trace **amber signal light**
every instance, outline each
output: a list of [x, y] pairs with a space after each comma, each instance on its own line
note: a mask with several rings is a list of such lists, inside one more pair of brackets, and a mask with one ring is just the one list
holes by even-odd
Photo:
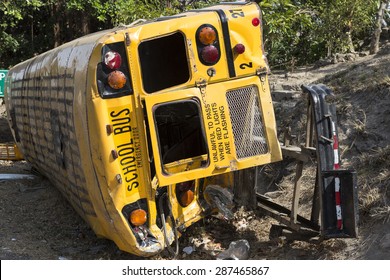
[[130, 218], [129, 218], [132, 225], [136, 226], [140, 226], [146, 223], [147, 219], [147, 214], [145, 210], [141, 209], [135, 209], [137, 210], [133, 210], [130, 215]]
[[187, 207], [194, 199], [194, 192], [192, 190], [189, 190], [182, 192], [180, 195], [179, 201], [181, 206], [183, 207]]
[[115, 70], [108, 75], [108, 83], [111, 88], [116, 89], [120, 89], [124, 87], [126, 83], [126, 77], [124, 73], [120, 71], [116, 70]]
[[195, 197], [194, 193], [195, 189], [195, 181], [191, 180], [193, 181], [188, 181], [176, 184], [176, 196], [180, 205], [183, 207], [186, 207], [191, 204]]
[[216, 40], [216, 33], [214, 29], [210, 27], [207, 26], [202, 28], [199, 33], [199, 40], [202, 44], [207, 45], [213, 44]]

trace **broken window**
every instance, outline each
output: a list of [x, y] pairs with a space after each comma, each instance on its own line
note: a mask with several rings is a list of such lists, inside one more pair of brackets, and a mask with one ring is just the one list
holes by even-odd
[[[166, 173], [175, 173], [187, 170], [203, 167], [208, 164], [208, 154], [201, 116], [201, 109], [199, 103], [195, 100], [186, 100], [162, 104], [155, 107], [154, 114], [154, 118], [156, 127], [160, 150], [161, 161], [164, 166], [162, 170]], [[185, 160], [179, 163], [177, 162]]]

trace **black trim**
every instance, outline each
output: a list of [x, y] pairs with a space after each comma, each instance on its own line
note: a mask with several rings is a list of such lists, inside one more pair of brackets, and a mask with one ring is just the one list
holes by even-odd
[[226, 15], [223, 10], [215, 10], [219, 16], [221, 20], [223, 36], [225, 45], [225, 49], [227, 58], [228, 68], [230, 78], [236, 77], [236, 73], [235, 71], [233, 54], [232, 47], [230, 41], [230, 36], [228, 22]]

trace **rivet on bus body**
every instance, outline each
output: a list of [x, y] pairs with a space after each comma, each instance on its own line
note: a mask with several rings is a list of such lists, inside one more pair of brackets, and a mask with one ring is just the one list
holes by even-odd
[[122, 179], [120, 174], [117, 174], [115, 177], [115, 178], [118, 183], [118, 184], [122, 184]]
[[114, 160], [118, 158], [118, 152], [116, 150], [112, 150], [111, 153], [112, 156]]
[[106, 129], [107, 135], [109, 135], [113, 133], [113, 126], [109, 124], [107, 126], [106, 124]]

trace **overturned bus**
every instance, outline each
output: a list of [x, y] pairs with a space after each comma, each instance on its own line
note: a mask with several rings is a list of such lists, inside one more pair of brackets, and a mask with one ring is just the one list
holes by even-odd
[[58, 188], [82, 217], [88, 222], [97, 235], [113, 240], [120, 249], [141, 256], [157, 254], [177, 239], [183, 230], [204, 217], [226, 206], [224, 200], [230, 200], [234, 171], [282, 160], [281, 151], [277, 137], [274, 113], [267, 76], [268, 70], [262, 43], [261, 11], [256, 3], [242, 3], [224, 4], [149, 21], [143, 21], [82, 37], [17, 65], [8, 72], [5, 88], [5, 99], [11, 128], [16, 142], [26, 159]]

